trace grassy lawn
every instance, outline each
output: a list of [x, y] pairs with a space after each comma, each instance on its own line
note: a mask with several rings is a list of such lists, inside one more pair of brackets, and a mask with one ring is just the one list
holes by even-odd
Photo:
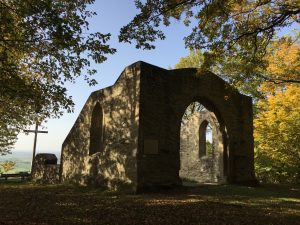
[[162, 225], [185, 224], [241, 224], [280, 224], [289, 225], [300, 224], [300, 186], [282, 186], [276, 185], [262, 186], [254, 188], [228, 185], [220, 186], [205, 186], [184, 188], [173, 190], [163, 191], [159, 193], [133, 195], [103, 191], [96, 189], [58, 185], [45, 186], [23, 182], [0, 181], [0, 224], [80, 224], [147, 224]]

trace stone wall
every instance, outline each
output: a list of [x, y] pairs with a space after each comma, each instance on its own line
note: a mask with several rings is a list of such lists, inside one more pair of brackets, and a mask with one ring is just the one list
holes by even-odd
[[[138, 166], [138, 188], [141, 190], [152, 186], [181, 185], [181, 180], [179, 176], [180, 164], [180, 130], [182, 117], [187, 107], [193, 102], [198, 101], [210, 111], [214, 113], [218, 121], [224, 146], [223, 171], [227, 181], [231, 183], [256, 183], [254, 172], [253, 161], [253, 137], [252, 114], [252, 99], [239, 93], [219, 77], [207, 71], [199, 71], [196, 69], [187, 69], [167, 70], [144, 63], [141, 66], [141, 83], [140, 112]], [[156, 143], [151, 145], [154, 151], [149, 151], [149, 143]]]
[[[181, 124], [180, 147], [180, 168], [179, 175], [182, 180], [198, 182], [199, 183], [220, 183], [225, 182], [223, 167], [223, 156], [224, 148], [222, 136], [217, 119], [211, 112], [206, 111], [204, 112], [196, 112], [189, 116], [188, 120]], [[200, 127], [202, 123], [207, 121], [212, 127], [212, 152], [210, 153], [200, 154], [201, 143], [199, 139], [201, 135], [200, 134]]]
[[[135, 191], [137, 177], [136, 172], [136, 160], [138, 133], [139, 109], [139, 69], [137, 65], [133, 65], [126, 68], [113, 86], [92, 93], [83, 108], [70, 132], [64, 142], [62, 148], [62, 160], [61, 177], [62, 181], [72, 182], [87, 185], [93, 185], [106, 187], [113, 189], [128, 188]], [[102, 112], [102, 138], [101, 147], [92, 154], [90, 151], [90, 131], [93, 130], [91, 121], [94, 108], [97, 103], [100, 104]]]

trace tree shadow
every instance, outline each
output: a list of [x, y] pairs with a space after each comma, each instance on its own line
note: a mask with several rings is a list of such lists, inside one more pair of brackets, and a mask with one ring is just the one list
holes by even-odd
[[[63, 144], [62, 151], [62, 162], [61, 173], [62, 181], [70, 181], [75, 183], [106, 187], [113, 189], [124, 188], [134, 189], [136, 182], [136, 160], [138, 133], [139, 93], [139, 86], [138, 65], [132, 65], [124, 70], [119, 78], [113, 86], [97, 91], [91, 94], [69, 134]], [[99, 129], [99, 127], [93, 129], [95, 122], [92, 115], [96, 112], [93, 108], [101, 106], [103, 116], [98, 117], [104, 120], [101, 123], [101, 132], [95, 132], [101, 134], [101, 144], [97, 147], [96, 138], [91, 133], [91, 131]], [[95, 146], [92, 153], [90, 146], [91, 144]]]

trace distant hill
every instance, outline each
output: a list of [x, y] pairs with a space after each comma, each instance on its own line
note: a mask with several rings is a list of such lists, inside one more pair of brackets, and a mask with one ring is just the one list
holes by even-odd
[[[0, 156], [0, 164], [5, 161], [8, 160], [12, 161], [16, 163], [13, 170], [12, 170], [7, 173], [15, 173], [28, 171], [29, 172], [31, 167], [32, 153], [29, 151], [13, 151], [12, 154], [8, 154], [4, 156]], [[56, 155], [58, 159], [58, 164], [60, 160], [60, 153], [50, 152]]]

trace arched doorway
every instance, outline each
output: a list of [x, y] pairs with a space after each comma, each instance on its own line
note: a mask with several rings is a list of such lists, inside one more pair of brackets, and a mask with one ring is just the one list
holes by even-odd
[[97, 152], [101, 152], [103, 148], [103, 112], [99, 102], [97, 102], [92, 112], [91, 124], [90, 129], [90, 142], [89, 155], [91, 155]]
[[191, 183], [222, 183], [226, 181], [225, 162], [227, 160], [226, 153], [226, 141], [224, 141], [224, 129], [222, 133], [221, 125], [214, 112], [210, 111], [204, 107], [201, 103], [197, 101], [190, 104], [186, 109], [181, 121], [180, 138], [180, 168], [179, 175], [184, 184]]

